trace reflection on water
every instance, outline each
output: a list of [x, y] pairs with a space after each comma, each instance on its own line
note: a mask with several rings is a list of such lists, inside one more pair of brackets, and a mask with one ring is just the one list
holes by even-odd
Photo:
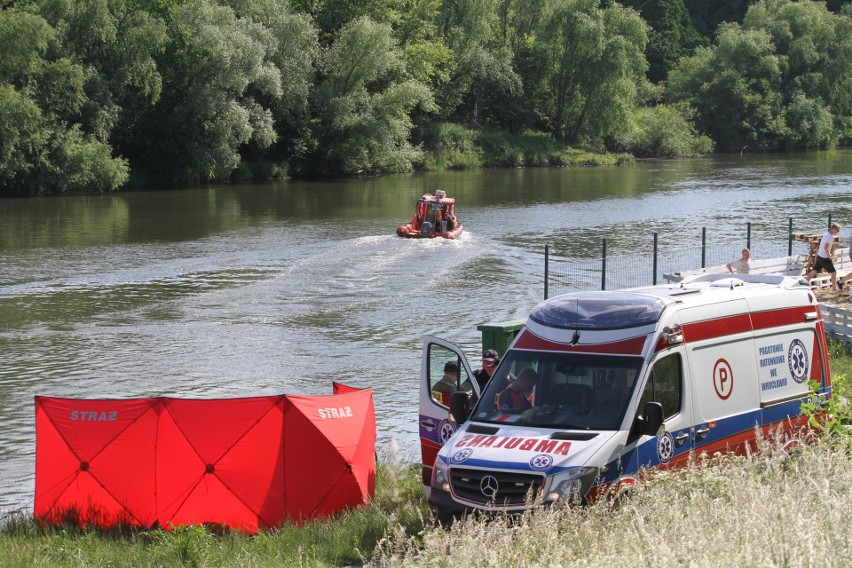
[[[114, 397], [156, 396], [223, 397], [276, 393], [330, 394], [332, 380], [374, 389], [381, 453], [395, 439], [412, 458], [416, 458], [416, 405], [421, 336], [432, 333], [457, 342], [475, 359], [479, 344], [477, 324], [522, 319], [543, 295], [543, 249], [546, 244], [577, 260], [597, 255], [602, 237], [611, 240], [611, 253], [639, 256], [651, 231], [678, 243], [696, 239], [703, 227], [744, 241], [745, 222], [752, 221], [752, 240], [786, 240], [787, 218], [819, 231], [828, 217], [852, 224], [848, 206], [852, 183], [852, 152], [832, 152], [799, 156], [645, 162], [629, 168], [538, 169], [407, 175], [314, 183], [296, 182], [84, 197], [0, 201], [0, 479], [0, 513], [32, 506], [35, 443], [33, 396]], [[454, 197], [466, 231], [457, 241], [397, 239], [394, 229], [411, 217], [416, 197], [441, 187]]]

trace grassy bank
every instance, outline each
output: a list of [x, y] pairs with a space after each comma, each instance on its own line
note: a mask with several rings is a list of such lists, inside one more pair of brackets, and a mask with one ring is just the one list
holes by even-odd
[[[852, 438], [836, 435], [832, 440], [806, 448], [794, 458], [774, 449], [772, 441], [762, 441], [762, 451], [747, 457], [697, 455], [687, 471], [661, 472], [645, 483], [631, 499], [616, 509], [602, 503], [588, 508], [556, 508], [532, 512], [518, 519], [468, 519], [445, 531], [429, 525], [417, 466], [395, 461], [390, 451], [379, 468], [376, 498], [368, 507], [346, 513], [331, 521], [319, 521], [255, 536], [217, 533], [201, 527], [185, 527], [170, 531], [114, 532], [86, 532], [74, 529], [41, 529], [25, 518], [7, 519], [0, 533], [0, 566], [346, 566], [367, 564], [379, 566], [638, 566], [832, 566], [849, 564], [845, 556], [852, 538], [852, 523], [848, 522], [848, 505], [852, 500]], [[837, 393], [845, 394], [852, 369], [852, 357], [846, 348], [832, 343], [832, 369]], [[838, 403], [835, 409], [844, 422], [850, 422], [850, 412]]]
[[574, 148], [558, 143], [544, 133], [530, 131], [512, 135], [502, 131], [469, 129], [457, 124], [440, 123], [431, 126], [424, 134], [427, 149], [423, 154], [419, 169], [428, 170], [474, 169], [493, 167], [552, 167], [618, 166], [635, 163], [635, 159], [630, 155], [622, 153], [613, 153], [597, 148]]

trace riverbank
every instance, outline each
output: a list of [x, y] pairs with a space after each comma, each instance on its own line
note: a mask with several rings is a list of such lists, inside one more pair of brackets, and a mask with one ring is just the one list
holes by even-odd
[[[470, 519], [455, 524], [450, 531], [430, 526], [417, 465], [397, 461], [392, 451], [379, 467], [376, 498], [369, 505], [327, 521], [319, 521], [254, 536], [227, 534], [205, 527], [182, 527], [174, 530], [91, 532], [70, 528], [39, 528], [26, 519], [8, 519], [0, 532], [0, 566], [246, 566], [430, 566], [453, 565], [504, 566], [635, 566], [637, 557], [652, 565], [718, 566], [836, 565], [836, 554], [843, 554], [852, 534], [847, 518], [848, 487], [852, 487], [852, 438], [837, 435], [805, 449], [794, 459], [776, 449], [771, 440], [763, 441], [760, 453], [747, 457], [697, 455], [687, 471], [660, 472], [643, 485], [630, 501], [615, 509], [603, 503], [587, 508], [559, 508], [537, 511], [510, 522], [503, 519]], [[830, 346], [836, 394], [845, 395], [852, 370], [850, 350], [834, 342]], [[838, 422], [849, 423], [851, 414], [843, 405], [834, 405]]]

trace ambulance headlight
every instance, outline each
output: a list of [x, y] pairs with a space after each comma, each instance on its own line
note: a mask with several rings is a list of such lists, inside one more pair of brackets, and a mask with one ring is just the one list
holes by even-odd
[[448, 471], [446, 467], [437, 463], [433, 469], [432, 486], [446, 492], [450, 491]]
[[591, 467], [575, 468], [569, 472], [558, 481], [544, 497], [544, 503], [553, 503], [559, 501], [573, 502], [581, 500], [589, 490], [598, 472], [597, 468]]

